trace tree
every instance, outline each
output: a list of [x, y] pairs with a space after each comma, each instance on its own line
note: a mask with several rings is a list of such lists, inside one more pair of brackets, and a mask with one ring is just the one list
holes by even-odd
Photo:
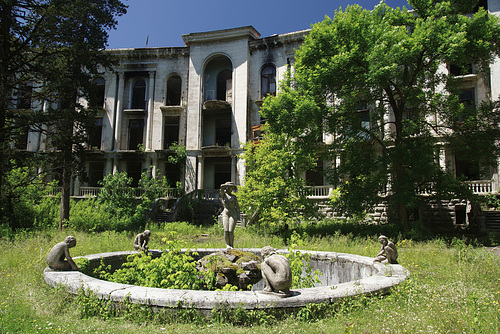
[[[294, 134], [271, 132], [265, 131], [261, 142], [256, 145], [251, 142], [247, 143], [243, 156], [246, 166], [245, 184], [238, 189], [237, 197], [242, 211], [250, 216], [250, 223], [257, 221], [263, 225], [275, 228], [282, 228], [287, 224], [300, 221], [305, 216], [316, 216], [318, 212], [315, 208], [315, 204], [307, 199], [307, 190], [305, 181], [301, 176], [307, 170], [312, 168], [317, 161], [316, 150], [303, 143], [298, 143]], [[286, 102], [279, 97], [275, 99], [266, 99], [264, 103], [268, 111], [276, 107], [282, 108]], [[283, 95], [282, 98], [289, 98], [289, 95]], [[286, 107], [281, 110], [285, 113]], [[311, 145], [316, 146], [317, 142]]]
[[[108, 31], [115, 28], [117, 23], [115, 17], [126, 13], [126, 7], [120, 0], [78, 0], [74, 1], [52, 0], [27, 1], [2, 1], [2, 44], [2, 69], [0, 117], [0, 138], [2, 146], [2, 163], [6, 161], [6, 149], [12, 129], [6, 128], [11, 92], [29, 81], [38, 83], [35, 99], [45, 101], [50, 108], [26, 116], [13, 114], [9, 115], [17, 123], [25, 124], [47, 135], [56, 151], [47, 157], [55, 172], [59, 173], [62, 187], [60, 225], [69, 218], [69, 190], [71, 177], [78, 172], [79, 162], [86, 131], [92, 123], [92, 110], [86, 110], [77, 102], [80, 98], [89, 96], [91, 89], [91, 79], [98, 74], [100, 68], [109, 67], [112, 63], [111, 58], [104, 51], [108, 37]], [[4, 173], [4, 163], [0, 175]]]
[[[339, 161], [330, 180], [337, 187], [336, 205], [352, 213], [361, 213], [384, 199], [388, 201], [399, 219], [408, 228], [409, 213], [422, 199], [419, 193], [423, 187], [430, 190], [431, 198], [465, 197], [472, 194], [465, 186], [441, 168], [437, 154], [440, 148], [449, 145], [456, 152], [464, 152], [475, 165], [492, 166], [498, 152], [499, 120], [498, 106], [493, 103], [484, 103], [477, 109], [461, 101], [459, 79], [444, 69], [445, 64], [455, 64], [461, 69], [473, 62], [478, 74], [485, 76], [492, 58], [500, 54], [500, 26], [497, 18], [481, 8], [471, 17], [463, 14], [472, 12], [477, 1], [445, 1], [409, 0], [413, 10], [391, 8], [383, 2], [370, 11], [356, 5], [337, 10], [333, 19], [328, 18], [314, 26], [296, 54], [294, 90], [285, 90], [282, 94], [299, 96], [299, 98], [276, 97], [283, 105], [283, 113], [278, 106], [270, 111], [265, 105], [262, 112], [268, 119], [270, 131], [294, 134], [300, 144], [312, 139], [304, 135], [321, 126], [332, 137], [327, 146], [331, 161]], [[302, 108], [304, 101], [313, 101], [314, 107]], [[381, 193], [389, 194], [384, 198]]]

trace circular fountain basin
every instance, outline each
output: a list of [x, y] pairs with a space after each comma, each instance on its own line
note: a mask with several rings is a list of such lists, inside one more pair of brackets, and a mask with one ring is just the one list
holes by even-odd
[[[322, 282], [311, 288], [292, 289], [292, 296], [284, 298], [277, 295], [257, 291], [208, 291], [152, 288], [132, 285], [115, 283], [94, 278], [78, 271], [55, 271], [47, 267], [44, 271], [44, 279], [46, 283], [54, 287], [63, 286], [71, 293], [76, 294], [82, 290], [91, 291], [100, 298], [107, 299], [118, 302], [126, 300], [131, 302], [158, 307], [179, 308], [195, 308], [201, 311], [206, 311], [223, 306], [232, 308], [255, 309], [278, 308], [290, 309], [299, 308], [311, 303], [333, 302], [338, 299], [368, 293], [383, 293], [402, 282], [409, 276], [409, 271], [400, 265], [373, 263], [374, 258], [350, 254], [331, 252], [300, 250], [300, 252], [309, 254], [311, 268], [318, 270], [323, 274], [319, 277]], [[92, 270], [100, 265], [101, 258], [106, 265], [111, 265], [115, 269], [120, 267], [122, 263], [126, 261], [127, 256], [137, 252], [114, 252], [82, 256], [90, 261], [88, 269]], [[221, 249], [197, 249], [189, 251], [198, 253], [200, 258]], [[242, 249], [256, 254], [260, 255], [260, 249]], [[287, 253], [283, 249], [277, 253]]]

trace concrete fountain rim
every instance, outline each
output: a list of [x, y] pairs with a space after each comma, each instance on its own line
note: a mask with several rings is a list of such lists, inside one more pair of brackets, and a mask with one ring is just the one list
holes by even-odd
[[[255, 309], [278, 308], [299, 308], [311, 303], [332, 302], [340, 298], [344, 298], [367, 293], [382, 293], [401, 283], [409, 277], [409, 271], [400, 265], [373, 263], [374, 258], [352, 254], [321, 251], [299, 250], [300, 252], [309, 254], [311, 258], [320, 261], [328, 261], [353, 262], [365, 266], [371, 266], [375, 273], [373, 275], [349, 282], [328, 286], [298, 289], [294, 289], [291, 297], [284, 298], [270, 294], [266, 294], [259, 291], [209, 291], [151, 288], [126, 284], [115, 283], [94, 278], [77, 271], [55, 271], [47, 267], [43, 273], [45, 282], [52, 287], [64, 286], [69, 293], [76, 294], [83, 290], [92, 292], [99, 298], [120, 302], [128, 299], [130, 302], [158, 307], [177, 308], [195, 308], [201, 310], [209, 310], [223, 306], [232, 308]], [[138, 252], [132, 251], [122, 251], [87, 255], [75, 258], [85, 258], [91, 261], [98, 261], [102, 258], [111, 257], [124, 257]], [[216, 252], [222, 249], [210, 248], [190, 249], [191, 252]], [[261, 249], [241, 249], [240, 250], [258, 253]], [[286, 253], [286, 250], [277, 250], [282, 253]]]

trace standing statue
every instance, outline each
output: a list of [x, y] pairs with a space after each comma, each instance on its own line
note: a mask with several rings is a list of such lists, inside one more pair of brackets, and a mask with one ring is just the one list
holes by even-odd
[[275, 249], [270, 246], [265, 246], [261, 251], [263, 261], [261, 264], [261, 268], [262, 276], [265, 281], [265, 287], [262, 292], [269, 292], [278, 293], [285, 296], [290, 296], [290, 288], [292, 284], [292, 271], [288, 259], [282, 255], [276, 253]]
[[374, 262], [384, 262], [384, 261], [390, 264], [398, 264], [397, 259], [398, 255], [396, 247], [394, 243], [390, 241], [389, 241], [387, 237], [383, 235], [382, 234], [379, 238], [379, 242], [381, 243], [381, 247], [380, 251], [377, 255], [374, 260]]
[[56, 270], [73, 270], [78, 271], [79, 269], [71, 257], [68, 249], [76, 246], [76, 238], [73, 236], [67, 236], [64, 241], [60, 242], [53, 246], [49, 253], [47, 257], [47, 261], [49, 268]]
[[224, 229], [224, 237], [226, 242], [227, 248], [234, 248], [234, 230], [237, 222], [240, 218], [240, 210], [238, 202], [236, 196], [232, 193], [237, 187], [231, 182], [226, 182], [220, 186], [221, 196], [221, 200], [224, 208], [221, 214], [222, 221]]
[[148, 250], [148, 244], [151, 233], [150, 230], [146, 230], [142, 233], [139, 233], [135, 238], [133, 244], [135, 250], [139, 250], [147, 252]]

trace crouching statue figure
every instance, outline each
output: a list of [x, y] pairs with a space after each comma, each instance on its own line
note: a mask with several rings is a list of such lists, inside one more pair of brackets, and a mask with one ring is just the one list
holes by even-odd
[[68, 249], [76, 246], [76, 238], [73, 236], [67, 236], [63, 241], [58, 243], [54, 246], [52, 248], [48, 254], [47, 261], [49, 268], [56, 270], [73, 270], [78, 271], [79, 269], [71, 257]]
[[398, 255], [396, 247], [394, 243], [388, 240], [389, 239], [385, 236], [383, 235], [379, 237], [379, 241], [381, 244], [381, 248], [374, 260], [374, 262], [385, 262], [391, 264], [398, 264], [397, 259]]
[[290, 288], [292, 284], [292, 274], [290, 265], [288, 259], [282, 255], [276, 253], [275, 249], [270, 246], [265, 246], [261, 251], [263, 261], [261, 264], [261, 268], [262, 276], [265, 281], [265, 287], [263, 292], [268, 292], [277, 293], [284, 296], [290, 296]]

